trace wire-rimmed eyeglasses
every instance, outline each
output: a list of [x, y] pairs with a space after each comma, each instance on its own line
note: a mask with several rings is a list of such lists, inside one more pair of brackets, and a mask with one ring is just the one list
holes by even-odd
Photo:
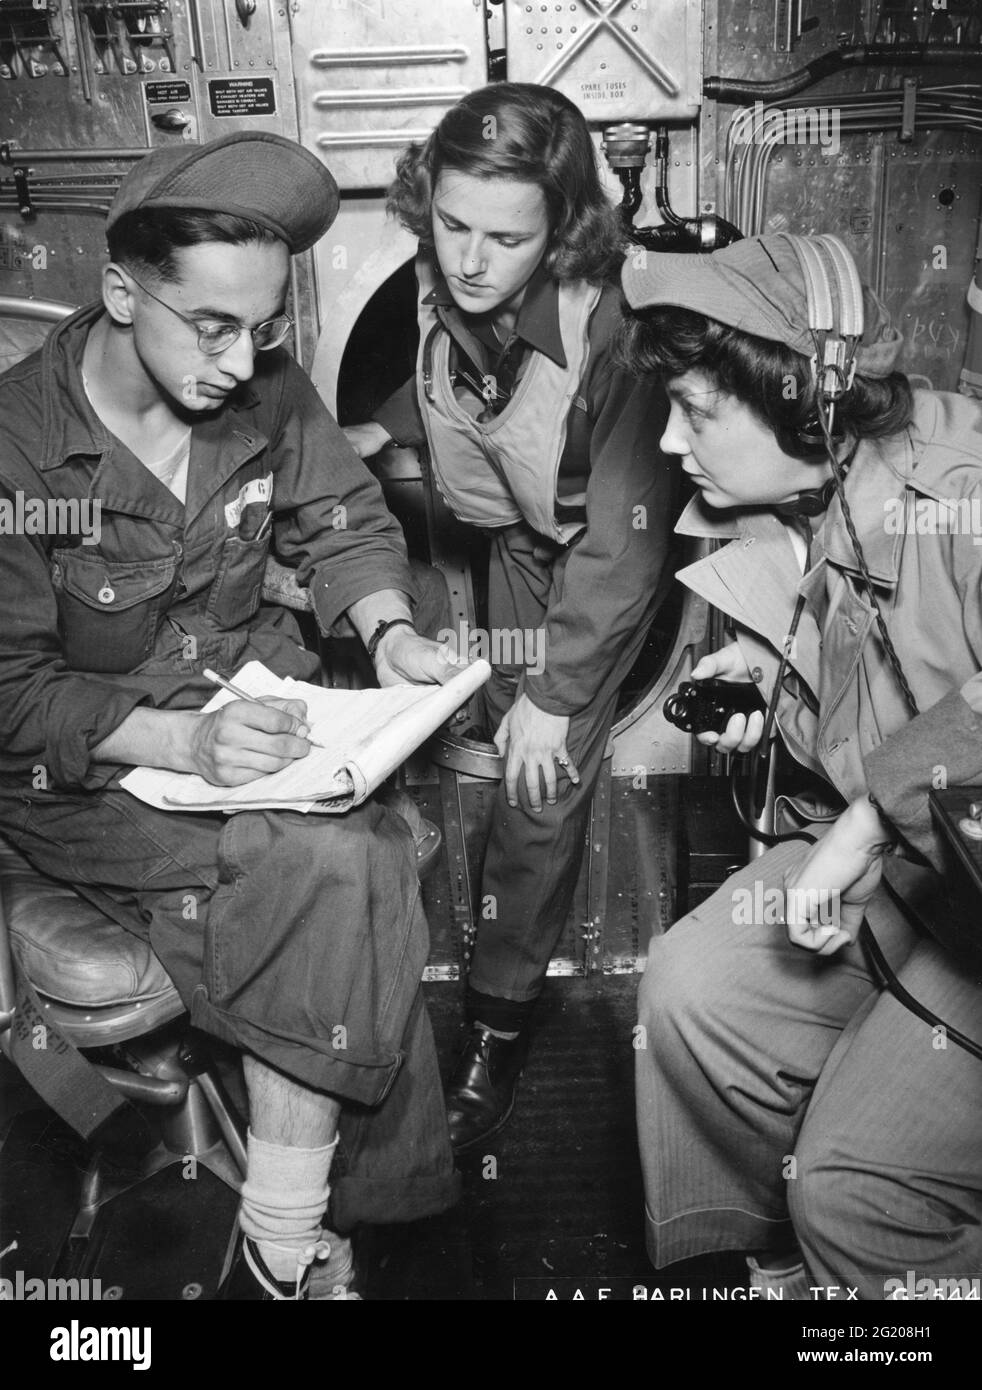
[[250, 332], [255, 350], [264, 351], [274, 348], [282, 343], [292, 328], [294, 321], [291, 316], [284, 314], [264, 322], [248, 331], [243, 325], [232, 323], [202, 323], [190, 318], [154, 294], [127, 269], [129, 275], [147, 296], [167, 309], [196, 332], [199, 349], [207, 355], [217, 356], [230, 348], [244, 331]]

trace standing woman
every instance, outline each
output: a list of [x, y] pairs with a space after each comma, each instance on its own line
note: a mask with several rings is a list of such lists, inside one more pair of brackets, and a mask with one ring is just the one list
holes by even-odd
[[490, 536], [488, 625], [527, 634], [524, 648], [545, 655], [533, 665], [497, 666], [484, 692], [487, 722], [505, 764], [486, 851], [482, 894], [491, 916], [480, 924], [467, 987], [468, 1040], [449, 1085], [448, 1110], [454, 1147], [462, 1151], [493, 1133], [507, 1121], [526, 1053], [528, 1020], [569, 911], [583, 854], [585, 825], [622, 681], [635, 661], [672, 575], [665, 564], [673, 515], [675, 473], [657, 447], [669, 410], [661, 385], [639, 382], [613, 362], [612, 341], [620, 316], [616, 279], [624, 252], [619, 216], [602, 188], [587, 123], [573, 103], [550, 87], [499, 82], [470, 94], [449, 111], [423, 147], [411, 146], [400, 158], [387, 206], [418, 239], [420, 353], [415, 377], [378, 410], [374, 420], [345, 431], [358, 452], [367, 457], [387, 443], [428, 444], [434, 478], [456, 517]]

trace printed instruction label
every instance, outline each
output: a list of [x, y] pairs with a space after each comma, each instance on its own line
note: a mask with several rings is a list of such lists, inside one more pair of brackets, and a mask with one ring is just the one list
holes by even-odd
[[267, 77], [247, 78], [233, 78], [213, 79], [208, 82], [209, 100], [212, 115], [216, 117], [229, 117], [247, 115], [266, 115], [275, 113], [276, 109], [273, 79]]
[[157, 103], [176, 104], [190, 101], [192, 97], [190, 84], [183, 80], [147, 82], [144, 86], [145, 96], [148, 103], [153, 104]]
[[595, 81], [585, 81], [579, 83], [580, 101], [587, 103], [611, 103], [626, 100], [628, 96], [629, 86], [628, 80], [611, 77]]

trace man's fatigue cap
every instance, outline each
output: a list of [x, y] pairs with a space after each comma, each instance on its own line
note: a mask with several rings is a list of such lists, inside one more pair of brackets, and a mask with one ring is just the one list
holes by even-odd
[[[762, 339], [778, 341], [810, 359], [816, 351], [814, 337], [808, 326], [808, 305], [805, 281], [798, 257], [785, 233], [745, 239], [708, 254], [646, 252], [643, 258], [628, 254], [622, 272], [622, 284], [628, 303], [634, 310], [666, 304], [685, 308]], [[869, 288], [864, 286], [865, 329], [857, 354], [856, 372], [869, 378], [890, 376], [902, 346], [902, 335], [892, 327], [885, 308]], [[833, 278], [833, 297], [837, 297], [837, 285]], [[835, 304], [837, 322], [840, 306]]]
[[156, 149], [144, 158], [124, 177], [108, 214], [107, 231], [124, 215], [135, 210], [166, 208], [226, 213], [247, 218], [270, 230], [286, 243], [293, 255], [308, 249], [327, 231], [337, 215], [340, 195], [334, 178], [318, 158], [294, 141], [271, 132], [251, 131], [230, 134], [205, 144]]

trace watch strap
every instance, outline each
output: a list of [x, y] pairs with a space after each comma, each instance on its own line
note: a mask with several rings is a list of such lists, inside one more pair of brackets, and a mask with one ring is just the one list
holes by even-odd
[[384, 619], [379, 622], [366, 643], [366, 647], [369, 658], [374, 661], [378, 647], [383, 637], [388, 631], [396, 626], [403, 625], [415, 630], [413, 620], [406, 618], [396, 618], [394, 619]]

